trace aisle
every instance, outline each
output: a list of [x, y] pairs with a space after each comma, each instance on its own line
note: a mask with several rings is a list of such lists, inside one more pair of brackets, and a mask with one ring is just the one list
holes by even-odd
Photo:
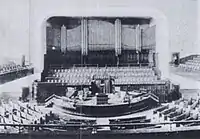
[[180, 89], [200, 89], [200, 81], [197, 79], [199, 79], [197, 73], [188, 72], [184, 72], [179, 69], [175, 67], [170, 67], [170, 76], [169, 78], [174, 82], [180, 84]]
[[194, 80], [196, 79], [188, 78], [183, 76], [177, 75], [173, 73], [170, 73], [170, 78], [172, 81], [173, 82], [180, 84], [180, 89], [200, 89], [200, 81]]

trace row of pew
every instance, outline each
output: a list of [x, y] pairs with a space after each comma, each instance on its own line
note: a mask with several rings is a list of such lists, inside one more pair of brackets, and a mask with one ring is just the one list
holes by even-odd
[[[152, 124], [155, 123], [162, 123], [167, 122], [165, 123], [172, 122], [178, 122], [183, 121], [182, 126], [188, 127], [189, 126], [199, 126], [200, 124], [200, 122], [197, 121], [200, 120], [199, 112], [200, 110], [200, 99], [191, 99], [187, 100], [183, 99], [179, 99], [178, 101], [175, 101], [171, 103], [166, 104], [154, 109], [152, 114], [149, 110], [149, 114], [144, 114], [140, 116], [132, 117], [130, 116], [126, 118], [115, 118], [109, 119], [109, 123], [112, 124], [111, 129], [112, 130], [134, 129], [139, 129], [143, 128], [145, 129], [152, 128], [150, 129], [161, 128], [166, 128], [167, 124], [161, 125], [158, 124], [154, 125]], [[189, 121], [193, 121], [195, 122], [185, 123], [183, 123]], [[179, 124], [175, 124], [177, 128], [179, 125]]]
[[160, 117], [163, 116], [165, 120], [174, 121], [186, 120], [184, 121], [192, 120], [200, 120], [199, 114], [198, 114], [200, 109], [200, 105], [199, 105], [200, 100], [199, 99], [195, 100], [194, 99], [188, 100], [180, 99], [182, 100], [177, 101], [174, 103], [172, 103], [169, 105], [162, 106], [155, 110], [154, 109], [154, 114], [159, 113]]
[[[27, 104], [26, 105], [20, 102], [15, 103], [9, 102], [11, 103], [2, 103], [2, 105], [0, 107], [0, 123], [3, 124], [26, 124], [24, 125], [33, 124], [38, 124], [45, 120], [45, 113], [37, 107], [36, 106], [32, 106]], [[0, 126], [1, 133], [2, 132], [6, 131], [4, 132], [10, 131], [10, 129], [12, 129], [11, 132], [19, 132], [19, 127], [7, 126]]]

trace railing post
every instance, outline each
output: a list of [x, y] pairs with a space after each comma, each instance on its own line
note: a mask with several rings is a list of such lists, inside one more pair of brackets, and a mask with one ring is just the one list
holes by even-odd
[[19, 126], [19, 133], [21, 133], [20, 126], [19, 124], [18, 128]]

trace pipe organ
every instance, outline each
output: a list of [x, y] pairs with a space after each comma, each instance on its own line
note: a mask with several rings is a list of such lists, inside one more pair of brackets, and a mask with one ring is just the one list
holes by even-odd
[[[81, 21], [77, 25], [73, 25], [71, 28], [66, 25], [59, 26], [60, 28], [52, 26], [47, 28], [47, 46], [60, 48], [61, 52], [67, 55], [72, 58], [74, 56], [70, 56], [70, 53], [73, 52], [73, 54], [81, 54], [84, 60], [83, 64], [93, 64], [98, 61], [104, 61], [109, 63], [107, 64], [144, 64], [150, 66], [150, 67], [159, 65], [156, 61], [155, 46], [156, 46], [155, 35], [156, 26], [151, 27], [147, 25], [143, 26], [144, 25], [124, 24], [121, 19], [116, 19], [112, 21], [108, 20], [88, 19], [86, 18], [76, 19]], [[78, 61], [74, 63], [83, 63], [77, 58]]]

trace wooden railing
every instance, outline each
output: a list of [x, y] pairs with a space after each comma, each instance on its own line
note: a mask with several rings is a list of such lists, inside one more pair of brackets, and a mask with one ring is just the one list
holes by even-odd
[[[137, 126], [145, 126], [141, 129], [144, 129], [143, 132], [143, 133], [147, 133], [145, 129], [148, 129], [148, 127], [155, 126], [160, 126], [160, 128], [155, 131], [161, 132], [184, 131], [189, 131], [200, 130], [200, 120], [191, 120], [189, 121], [183, 120], [181, 121], [177, 121], [161, 122], [135, 123], [123, 123], [105, 124], [81, 124], [80, 123], [74, 124], [62, 124], [64, 125], [58, 124], [5, 124], [1, 123], [0, 126], [4, 128], [4, 131], [1, 131], [1, 133], [5, 133], [7, 134], [10, 132], [6, 130], [10, 127], [15, 129], [15, 131], [14, 133], [31, 133], [40, 131], [41, 132], [46, 129], [49, 129], [49, 132], [54, 132], [53, 128], [54, 129], [61, 130], [66, 132], [66, 133], [71, 131], [66, 129], [69, 129], [73, 130], [71, 129], [82, 130], [86, 129], [85, 130], [89, 129], [98, 130], [98, 128], [110, 128], [110, 131], [112, 131], [111, 127], [119, 127], [119, 130], [121, 126], [122, 127], [121, 130], [124, 127], [131, 127], [136, 130], [141, 128], [137, 128]], [[163, 128], [163, 131], [161, 125], [169, 125], [170, 128], [168, 129]], [[178, 127], [174, 128], [171, 127], [175, 125], [183, 125], [182, 127], [176, 126]], [[195, 124], [194, 123], [198, 124], [195, 126], [186, 126], [190, 124]], [[12, 132], [9, 134], [12, 134], [13, 133], [13, 129]], [[153, 129], [157, 129], [155, 128], [150, 128]], [[132, 132], [134, 133], [134, 129]]]
[[[138, 63], [140, 64], [134, 63], [124, 63], [122, 64], [117, 64], [119, 65], [115, 64], [105, 64], [105, 67], [137, 67], [140, 68], [138, 67], [144, 68], [149, 66], [146, 66], [150, 63]], [[71, 67], [100, 67], [99, 64], [75, 64]], [[60, 69], [65, 68], [71, 68], [63, 65], [56, 64], [52, 64], [51, 66], [50, 64], [50, 68], [54, 69], [55, 68], [62, 68]]]

